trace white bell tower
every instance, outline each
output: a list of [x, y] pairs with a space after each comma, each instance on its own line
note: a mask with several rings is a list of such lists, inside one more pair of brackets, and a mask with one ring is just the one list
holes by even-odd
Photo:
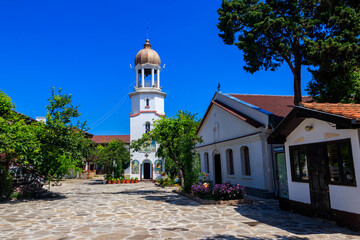
[[[160, 79], [161, 63], [159, 55], [152, 49], [148, 39], [147, 39], [143, 49], [138, 52], [135, 58], [136, 85], [134, 87], [134, 92], [129, 94], [131, 101], [130, 126], [130, 140], [136, 140], [142, 137], [142, 135], [152, 128], [153, 121], [165, 115], [164, 108], [164, 100], [167, 94], [161, 91]], [[130, 175], [132, 179], [136, 177], [140, 180], [153, 180], [161, 178], [161, 174], [164, 170], [164, 161], [155, 157], [156, 150], [157, 146], [155, 142], [151, 142], [150, 147], [143, 148], [140, 152], [132, 152], [132, 157], [130, 167]]]

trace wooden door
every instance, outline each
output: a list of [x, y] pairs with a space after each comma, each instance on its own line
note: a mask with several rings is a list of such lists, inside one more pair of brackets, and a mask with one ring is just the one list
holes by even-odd
[[143, 164], [144, 168], [144, 179], [151, 179], [150, 172], [150, 163], [145, 163]]
[[215, 169], [214, 168], [215, 175], [215, 184], [221, 184], [222, 182], [221, 165], [221, 163], [220, 154], [215, 154], [214, 159], [214, 161], [215, 165], [214, 163]]
[[322, 144], [312, 144], [307, 146], [308, 154], [309, 162], [308, 160], [310, 194], [311, 198], [311, 203], [314, 214], [316, 216], [329, 219], [331, 218], [331, 210], [329, 194], [329, 189], [328, 174], [326, 162], [326, 152]]
[[278, 195], [279, 197], [288, 199], [289, 197], [288, 188], [287, 173], [286, 166], [285, 153], [283, 152], [277, 152], [279, 153], [275, 153], [276, 167], [276, 178], [278, 190]]

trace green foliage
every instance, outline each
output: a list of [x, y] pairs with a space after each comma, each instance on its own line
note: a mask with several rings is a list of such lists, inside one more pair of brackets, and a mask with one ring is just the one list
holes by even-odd
[[6, 169], [0, 166], [0, 200], [3, 200], [9, 198], [13, 190], [12, 183], [12, 177]]
[[162, 117], [161, 119], [154, 121], [153, 128], [149, 133], [143, 135], [141, 139], [132, 142], [131, 146], [135, 151], [139, 151], [144, 144], [148, 143], [150, 139], [155, 140], [159, 146], [157, 149], [156, 155], [161, 158], [166, 160], [165, 165], [172, 164], [176, 166], [179, 177], [180, 177], [181, 185], [186, 188], [185, 191], [189, 191], [188, 187], [192, 185], [198, 171], [197, 166], [196, 154], [193, 150], [197, 142], [202, 142], [201, 138], [195, 134], [200, 122], [196, 117], [196, 115], [188, 112], [179, 111], [175, 117]]
[[57, 93], [52, 88], [52, 94], [49, 100], [47, 119], [46, 123], [33, 121], [23, 115], [16, 113], [14, 109], [14, 105], [6, 94], [0, 91], [0, 154], [5, 159], [8, 171], [10, 161], [16, 161], [17, 165], [28, 170], [33, 178], [39, 176], [43, 176], [49, 180], [62, 178], [66, 174], [72, 169], [78, 171], [82, 160], [89, 154], [91, 140], [86, 138], [83, 131], [85, 124], [79, 122], [75, 125], [71, 124], [73, 119], [79, 116], [78, 109], [71, 104], [71, 95], [61, 94], [61, 88]]
[[95, 154], [96, 158], [95, 162], [97, 163], [99, 167], [104, 167], [106, 178], [114, 176], [116, 178], [120, 178], [123, 174], [123, 170], [130, 166], [130, 153], [126, 147], [126, 145], [122, 140], [115, 139], [111, 141], [106, 145], [101, 145], [97, 146]]
[[360, 103], [360, 77], [359, 72], [355, 71], [347, 70], [342, 70], [338, 69], [331, 71], [327, 68], [321, 68], [313, 72], [313, 79], [308, 83], [307, 90], [309, 94], [313, 97], [315, 101], [321, 103], [325, 102], [334, 103]]
[[9, 170], [9, 165], [11, 161], [17, 160], [19, 164], [24, 163], [28, 163], [30, 159], [36, 158], [39, 152], [40, 148], [40, 144], [36, 136], [36, 131], [39, 125], [40, 124], [34, 123], [30, 124], [30, 120], [23, 115], [19, 114], [15, 112], [14, 105], [9, 97], [1, 91], [0, 92], [0, 153], [2, 157], [6, 162], [7, 170]]
[[53, 87], [49, 100], [49, 104], [47, 107], [46, 124], [42, 123], [37, 132], [37, 136], [41, 143], [41, 150], [37, 158], [32, 163], [40, 172], [43, 175], [49, 180], [62, 178], [72, 170], [75, 172], [80, 171], [80, 167], [83, 161], [90, 153], [91, 140], [87, 138], [82, 130], [83, 130], [86, 124], [78, 122], [74, 126], [73, 120], [79, 116], [78, 107], [73, 106], [71, 95], [62, 94], [60, 88], [57, 93]]
[[11, 111], [15, 109], [15, 105], [12, 101], [10, 97], [6, 95], [3, 91], [0, 90], [0, 116], [5, 117], [9, 114], [11, 113]]
[[164, 178], [166, 179], [160, 179], [156, 181], [160, 184], [160, 185], [164, 187], [168, 187], [175, 186], [176, 182], [175, 180], [168, 176], [169, 177]]
[[244, 52], [244, 59], [246, 63], [245, 70], [251, 73], [264, 69], [274, 71], [286, 61], [294, 76], [294, 101], [297, 105], [301, 100], [301, 66], [308, 65], [323, 68], [330, 66], [328, 63], [336, 64], [345, 62], [346, 67], [358, 65], [360, 24], [359, 5], [358, 1], [326, 0], [223, 0], [221, 7], [218, 11], [219, 15], [218, 27], [221, 33], [219, 35], [227, 45], [235, 45]]

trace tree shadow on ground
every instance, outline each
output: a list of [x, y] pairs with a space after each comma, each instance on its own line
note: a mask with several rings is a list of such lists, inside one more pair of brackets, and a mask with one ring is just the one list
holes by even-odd
[[175, 194], [170, 192], [166, 192], [158, 190], [133, 190], [129, 191], [125, 190], [121, 192], [114, 193], [112, 194], [116, 194], [137, 195], [142, 195], [142, 198], [151, 201], [162, 201], [166, 203], [171, 204], [185, 206], [200, 206], [200, 204], [192, 200], [177, 194]]
[[51, 194], [47, 196], [42, 196], [34, 198], [25, 198], [21, 199], [11, 200], [0, 201], [0, 205], [3, 204], [18, 204], [24, 202], [42, 201], [54, 201], [61, 200], [67, 198], [67, 197], [63, 195], [58, 193], [50, 192]]
[[286, 240], [308, 240], [310, 239], [306, 237], [290, 236], [273, 235], [271, 238], [267, 237], [254, 237], [240, 236], [226, 235], [218, 235], [214, 236], [205, 238], [201, 238], [204, 240], [218, 239], [235, 240]]
[[250, 222], [243, 222], [251, 227], [256, 226], [260, 224], [266, 224], [286, 231], [295, 234], [299, 235], [314, 234], [332, 234], [341, 233], [351, 235], [358, 235], [357, 233], [345, 228], [341, 228], [334, 223], [329, 221], [315, 218], [308, 217], [286, 211], [282, 211], [279, 207], [277, 201], [269, 200], [271, 201], [266, 200], [264, 201], [257, 201], [252, 204], [247, 204], [239, 205], [234, 209], [243, 216], [255, 220]]
[[90, 180], [89, 182], [85, 182], [84, 184], [89, 185], [101, 185], [99, 184], [103, 185], [104, 184], [104, 180], [98, 179], [94, 180]]

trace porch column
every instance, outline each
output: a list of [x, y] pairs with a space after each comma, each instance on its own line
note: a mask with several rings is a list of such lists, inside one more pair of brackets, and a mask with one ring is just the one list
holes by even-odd
[[142, 179], [142, 174], [143, 176], [142, 171], [142, 164], [140, 164], [140, 182]]

